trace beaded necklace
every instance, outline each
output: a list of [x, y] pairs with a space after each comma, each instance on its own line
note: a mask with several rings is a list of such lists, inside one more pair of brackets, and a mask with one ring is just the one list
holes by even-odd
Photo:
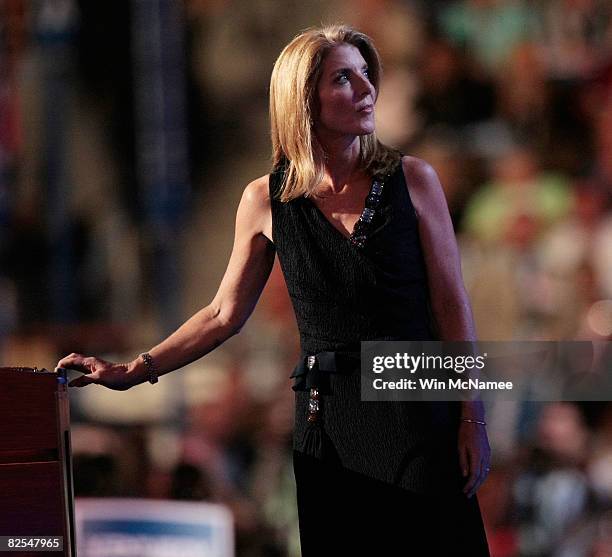
[[374, 178], [371, 189], [366, 199], [363, 211], [356, 223], [353, 230], [348, 239], [355, 246], [359, 248], [364, 248], [371, 225], [375, 215], [376, 211], [380, 204], [385, 183]]

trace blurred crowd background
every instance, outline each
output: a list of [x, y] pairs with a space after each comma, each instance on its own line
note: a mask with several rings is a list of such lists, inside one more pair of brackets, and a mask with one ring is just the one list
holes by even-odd
[[[382, 55], [385, 73], [376, 113], [379, 138], [433, 165], [443, 184], [460, 246], [464, 275], [481, 340], [611, 340], [612, 327], [612, 3], [608, 0], [338, 0], [322, 2], [255, 0], [142, 0], [97, 2], [93, 0], [0, 0], [0, 365], [52, 367], [61, 356], [74, 351], [124, 362], [149, 348], [213, 298], [231, 251], [235, 211], [245, 184], [270, 170], [268, 87], [273, 62], [284, 45], [303, 28], [329, 22], [348, 22], [372, 36]], [[156, 386], [142, 385], [122, 394], [94, 386], [71, 391], [76, 495], [83, 496], [127, 496], [215, 501], [230, 506], [235, 518], [237, 556], [299, 556], [291, 450], [293, 395], [288, 377], [299, 355], [297, 328], [278, 263], [255, 312], [240, 334], [200, 361], [162, 378]], [[498, 403], [488, 409], [489, 435], [493, 451], [492, 471], [479, 495], [493, 557], [607, 557], [612, 555], [612, 403]]]

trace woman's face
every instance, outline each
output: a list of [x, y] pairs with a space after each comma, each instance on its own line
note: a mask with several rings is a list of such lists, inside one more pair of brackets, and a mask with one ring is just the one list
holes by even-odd
[[334, 46], [324, 59], [321, 73], [317, 87], [317, 92], [319, 104], [319, 112], [314, 117], [314, 129], [318, 134], [331, 135], [362, 135], [371, 133], [375, 130], [374, 111], [374, 103], [376, 99], [376, 91], [368, 77], [368, 65], [357, 48], [348, 44]]

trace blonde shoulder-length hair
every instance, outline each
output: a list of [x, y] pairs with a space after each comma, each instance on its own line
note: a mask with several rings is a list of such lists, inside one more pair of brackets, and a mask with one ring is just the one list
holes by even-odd
[[[324, 178], [324, 152], [313, 131], [313, 119], [317, 114], [317, 104], [316, 89], [321, 72], [323, 60], [332, 47], [342, 44], [349, 44], [357, 47], [368, 65], [370, 79], [378, 96], [382, 68], [379, 54], [368, 36], [346, 25], [331, 25], [318, 28], [310, 28], [297, 35], [283, 50], [274, 64], [270, 86], [270, 118], [274, 168], [284, 167], [285, 175], [283, 183], [277, 195], [280, 201], [286, 202], [303, 195], [310, 196]], [[400, 158], [399, 152], [383, 144], [372, 133], [360, 136], [360, 154], [362, 167], [373, 176], [388, 173]]]

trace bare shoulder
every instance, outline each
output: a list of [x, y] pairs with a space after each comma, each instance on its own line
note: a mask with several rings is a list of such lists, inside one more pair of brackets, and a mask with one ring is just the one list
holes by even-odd
[[418, 216], [430, 215], [434, 216], [439, 211], [448, 211], [443, 189], [441, 185], [437, 174], [434, 168], [427, 162], [416, 157], [406, 155], [402, 157], [402, 166], [408, 191]]
[[269, 173], [248, 183], [243, 192], [238, 217], [243, 223], [256, 228], [256, 232], [264, 234], [272, 242], [270, 201], [269, 188]]
[[261, 205], [269, 204], [270, 201], [269, 196], [269, 173], [248, 183], [244, 191], [243, 196], [250, 204]]
[[407, 185], [411, 193], [414, 189], [418, 194], [420, 190], [426, 190], [437, 189], [440, 185], [437, 174], [433, 167], [426, 161], [412, 156], [402, 156], [402, 166]]

